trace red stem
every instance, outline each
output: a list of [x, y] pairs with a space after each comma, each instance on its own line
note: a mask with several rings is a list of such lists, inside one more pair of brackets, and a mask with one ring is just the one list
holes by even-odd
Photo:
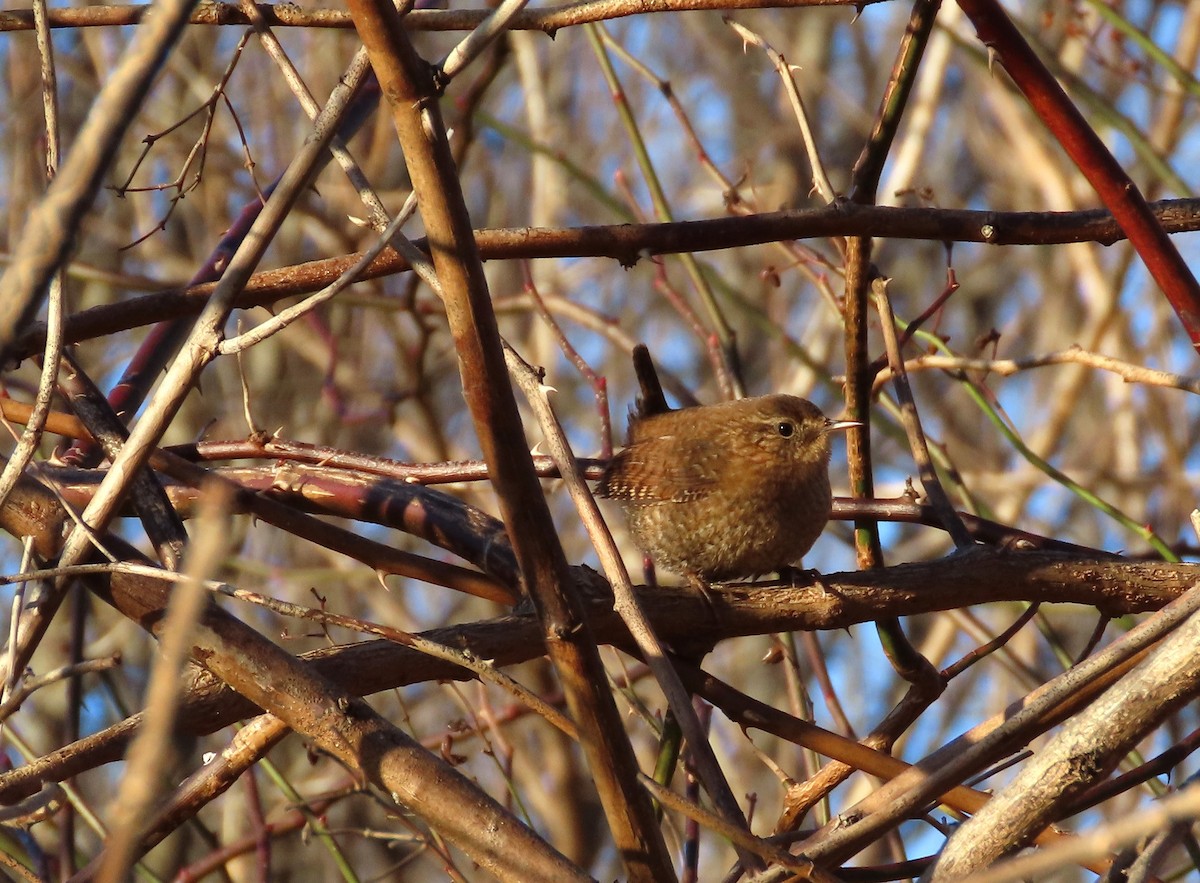
[[959, 6], [973, 23], [980, 41], [992, 50], [1035, 111], [1095, 189], [1133, 245], [1180, 319], [1194, 347], [1200, 350], [1200, 285], [1154, 216], [1141, 193], [1015, 27], [996, 0], [958, 0]]

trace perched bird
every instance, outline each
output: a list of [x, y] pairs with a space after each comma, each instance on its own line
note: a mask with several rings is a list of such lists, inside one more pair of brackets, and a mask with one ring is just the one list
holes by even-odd
[[661, 566], [682, 575], [695, 585], [785, 570], [808, 552], [828, 521], [832, 500], [828, 472], [831, 432], [859, 424], [828, 419], [813, 403], [795, 396], [776, 394], [730, 402], [638, 416], [631, 420], [628, 445], [611, 459], [599, 482], [596, 494], [618, 501], [624, 508], [635, 543]]

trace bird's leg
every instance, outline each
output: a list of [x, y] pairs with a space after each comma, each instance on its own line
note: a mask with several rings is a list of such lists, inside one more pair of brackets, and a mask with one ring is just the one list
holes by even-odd
[[[684, 575], [689, 585], [699, 593], [714, 619], [718, 621], [713, 597], [710, 591], [708, 583], [698, 573], [689, 573]], [[649, 588], [656, 588], [657, 584], [655, 568], [653, 558], [649, 555], [643, 555], [643, 566], [645, 585]]]
[[719, 621], [714, 601], [714, 597], [710, 591], [710, 587], [703, 577], [696, 573], [687, 573], [686, 578], [689, 585], [700, 594], [713, 618], [715, 621]]
[[[713, 598], [708, 584], [703, 577], [696, 573], [687, 573], [685, 576], [689, 585], [700, 594], [710, 612], [713, 616], [714, 620], [718, 620]], [[643, 566], [645, 583], [648, 588], [657, 588], [657, 583], [653, 559], [650, 555], [643, 555]]]

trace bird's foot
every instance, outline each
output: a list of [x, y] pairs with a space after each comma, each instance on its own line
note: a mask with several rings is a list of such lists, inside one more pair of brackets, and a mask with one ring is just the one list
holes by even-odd
[[687, 574], [686, 577], [689, 585], [699, 593], [710, 613], [715, 621], [719, 621], [713, 595], [709, 584], [699, 574]]
[[780, 580], [792, 588], [801, 588], [807, 586], [811, 586], [820, 590], [823, 596], [830, 593], [830, 589], [823, 579], [819, 570], [789, 566], [779, 570]]

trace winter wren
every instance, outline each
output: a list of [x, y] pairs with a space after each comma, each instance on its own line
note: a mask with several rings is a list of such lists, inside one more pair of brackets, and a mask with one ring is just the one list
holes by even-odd
[[795, 396], [776, 394], [707, 406], [694, 407], [632, 419], [628, 446], [614, 457], [604, 471], [596, 493], [621, 502], [637, 545], [660, 565], [700, 584], [779, 571], [797, 562], [809, 550], [827, 523], [832, 501], [828, 470], [830, 455], [829, 433], [858, 424], [831, 421], [813, 403]]

